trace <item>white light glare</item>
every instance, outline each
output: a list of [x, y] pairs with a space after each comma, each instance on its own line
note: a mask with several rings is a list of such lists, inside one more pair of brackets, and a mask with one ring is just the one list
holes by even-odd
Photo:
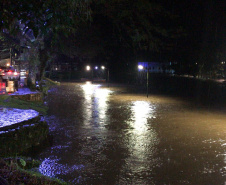
[[98, 68], [98, 66], [95, 66], [96, 71]]
[[104, 71], [105, 67], [106, 66], [101, 66], [101, 70], [102, 68]]
[[91, 69], [90, 66], [86, 66], [86, 70], [89, 71]]
[[141, 70], [145, 69], [144, 68], [142, 65], [138, 65], [138, 69]]

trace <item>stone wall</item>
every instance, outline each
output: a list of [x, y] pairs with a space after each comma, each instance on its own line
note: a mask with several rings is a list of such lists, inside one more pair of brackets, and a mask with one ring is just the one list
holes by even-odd
[[49, 128], [46, 122], [42, 121], [39, 121], [29, 120], [25, 122], [22, 123], [24, 124], [19, 125], [17, 124], [14, 129], [12, 127], [5, 130], [5, 129], [0, 131], [0, 147], [1, 145], [0, 152], [0, 157], [9, 156], [14, 156], [18, 155], [32, 147], [38, 145], [46, 139], [48, 135], [49, 129]]
[[20, 100], [29, 101], [42, 101], [42, 94], [40, 93], [35, 93], [31, 94], [19, 95], [12, 95], [13, 98], [22, 99]]

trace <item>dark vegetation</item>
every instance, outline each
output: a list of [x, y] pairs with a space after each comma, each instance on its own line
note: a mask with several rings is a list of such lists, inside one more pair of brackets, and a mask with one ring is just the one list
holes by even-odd
[[0, 172], [0, 184], [3, 185], [21, 184], [32, 185], [42, 185], [40, 184], [47, 185], [65, 185], [68, 184], [57, 179], [51, 179], [47, 177], [43, 176], [37, 172], [36, 172], [38, 167], [40, 163], [39, 161], [33, 160], [29, 158], [25, 158], [18, 157], [14, 158], [8, 158], [0, 159], [0, 167], [1, 165]]
[[[21, 155], [26, 155], [26, 151], [33, 150], [43, 143], [48, 141], [48, 126], [46, 122], [40, 120], [40, 116], [34, 118], [12, 125], [6, 127], [0, 128], [0, 141], [1, 145], [0, 154], [0, 184], [38, 184], [50, 184], [48, 185], [57, 184], [67, 184], [57, 179], [52, 179], [45, 177], [38, 173], [37, 166], [38, 168], [39, 162], [32, 159], [26, 159], [15, 157]], [[46, 114], [48, 109], [43, 103], [43, 99], [48, 92], [48, 89], [54, 85], [59, 84], [51, 80], [45, 78], [40, 85], [41, 89], [40, 88], [41, 92], [32, 95], [38, 95], [43, 94], [38, 101], [33, 101], [30, 97], [31, 94], [21, 95], [0, 95], [0, 106], [3, 107], [25, 109], [34, 109], [42, 114]], [[37, 169], [34, 171], [35, 167]]]

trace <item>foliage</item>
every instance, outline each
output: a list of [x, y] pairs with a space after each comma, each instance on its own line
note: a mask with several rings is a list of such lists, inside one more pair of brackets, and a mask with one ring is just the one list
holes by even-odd
[[10, 157], [4, 158], [4, 161], [9, 165], [13, 163], [17, 164], [18, 168], [29, 169], [35, 168], [40, 166], [39, 165], [42, 163], [38, 160], [32, 159], [29, 157], [19, 156], [15, 156], [17, 157]]
[[163, 7], [156, 3], [146, 0], [137, 0], [133, 1], [125, 0], [114, 0], [112, 1], [97, 1], [93, 11], [94, 17], [95, 15], [107, 18], [112, 24], [113, 34], [116, 34], [118, 38], [120, 43], [133, 49], [140, 50], [145, 50], [149, 51], [152, 50], [156, 51], [163, 47], [164, 42], [171, 37], [176, 36], [172, 34], [173, 29], [165, 26], [161, 23], [165, 23], [169, 20], [172, 24], [173, 17]]
[[[30, 184], [37, 185], [41, 184], [52, 185], [64, 185], [68, 184], [64, 182], [59, 180], [60, 179], [52, 179], [44, 176], [39, 173], [28, 170], [24, 170], [19, 167], [18, 168], [18, 163], [13, 160], [12, 159], [10, 164], [8, 164], [4, 159], [0, 159], [0, 176], [6, 180], [9, 184]], [[21, 160], [27, 161], [27, 159], [23, 159]]]
[[37, 67], [39, 70], [39, 78], [43, 78], [43, 73], [49, 58], [47, 57], [55, 45], [54, 44], [59, 38], [60, 34], [68, 35], [75, 32], [80, 22], [90, 19], [89, 1], [85, 0], [70, 0], [66, 1], [54, 0], [38, 1], [34, 0], [28, 1], [23, 0], [19, 1], [5, 1], [1, 1], [2, 13], [1, 18], [0, 29], [11, 34], [20, 33], [25, 37], [28, 34], [34, 37], [29, 44], [31, 46], [29, 63], [30, 61], [29, 71], [30, 69], [30, 77], [33, 84], [37, 73]]
[[20, 164], [24, 167], [23, 168], [26, 166], [26, 161], [25, 160], [21, 158], [20, 160]]
[[39, 85], [40, 85], [40, 89], [44, 95], [44, 96], [48, 94], [48, 90], [53, 86], [58, 85], [60, 85], [60, 82], [54, 81], [51, 80], [51, 79], [44, 77], [43, 78], [40, 82]]
[[40, 33], [45, 35], [50, 31], [57, 32], [62, 30], [66, 33], [72, 32], [76, 29], [78, 22], [84, 19], [88, 19], [90, 15], [89, 6], [89, 1], [83, 0], [67, 0], [69, 1], [53, 0], [39, 1], [33, 0], [29, 1], [23, 0], [19, 1], [3, 0], [2, 3], [2, 16], [1, 29], [4, 28], [10, 29], [12, 22], [16, 20], [20, 20], [24, 24], [27, 32], [30, 28], [33, 32], [35, 37]]

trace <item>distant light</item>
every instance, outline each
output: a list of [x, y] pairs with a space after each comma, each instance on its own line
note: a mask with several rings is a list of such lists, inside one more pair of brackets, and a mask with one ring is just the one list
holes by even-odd
[[198, 64], [197, 62], [196, 65]]
[[96, 71], [98, 68], [98, 66], [95, 66]]
[[91, 85], [92, 83], [90, 81], [86, 81], [86, 85]]
[[89, 71], [91, 69], [90, 66], [86, 66], [86, 70]]
[[144, 68], [142, 65], [138, 65], [138, 69], [141, 70], [145, 69]]
[[14, 72], [15, 77], [17, 75], [19, 74], [16, 72]]
[[104, 71], [105, 67], [106, 66], [101, 66], [101, 70], [102, 68]]
[[10, 66], [10, 64], [8, 63], [5, 65]]

